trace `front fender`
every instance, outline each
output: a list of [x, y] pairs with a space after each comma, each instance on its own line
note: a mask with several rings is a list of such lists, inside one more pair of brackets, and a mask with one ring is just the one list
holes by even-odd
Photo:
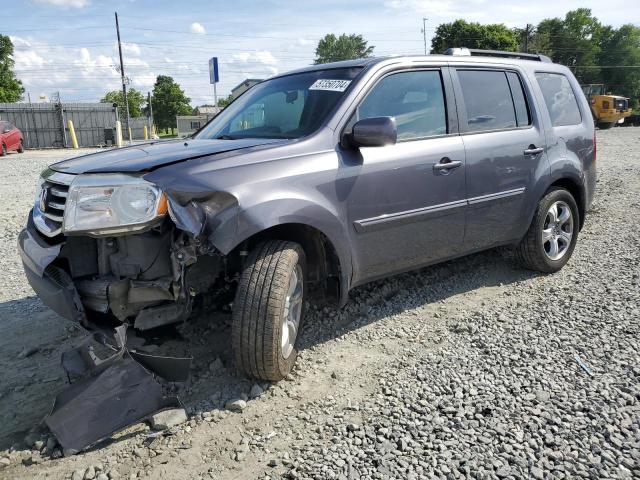
[[352, 266], [351, 250], [347, 240], [349, 238], [345, 229], [346, 222], [340, 220], [339, 215], [321, 205], [307, 199], [294, 197], [283, 197], [275, 199], [270, 199], [246, 208], [240, 208], [237, 218], [227, 218], [226, 222], [221, 223], [209, 238], [210, 243], [223, 254], [227, 254], [250, 237], [272, 227], [288, 224], [300, 224], [314, 228], [326, 236], [334, 248], [340, 262], [341, 300], [344, 301], [351, 282]]

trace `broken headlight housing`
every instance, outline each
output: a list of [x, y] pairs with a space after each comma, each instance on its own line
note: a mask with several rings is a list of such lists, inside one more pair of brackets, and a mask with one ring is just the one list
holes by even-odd
[[70, 185], [64, 212], [63, 232], [67, 234], [84, 233], [97, 236], [101, 235], [125, 233], [142, 230], [167, 213], [167, 199], [163, 192], [156, 186], [138, 176], [119, 174], [94, 174], [77, 176]]

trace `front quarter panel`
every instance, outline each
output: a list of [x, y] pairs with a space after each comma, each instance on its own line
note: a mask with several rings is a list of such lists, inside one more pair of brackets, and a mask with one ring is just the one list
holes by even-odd
[[[240, 155], [225, 162], [208, 162], [204, 159], [197, 162], [188, 162], [163, 168], [146, 175], [146, 179], [158, 185], [168, 194], [172, 208], [172, 217], [177, 214], [182, 223], [179, 227], [206, 241], [222, 254], [227, 254], [253, 235], [274, 226], [291, 223], [303, 224], [314, 228], [323, 233], [333, 245], [340, 260], [343, 287], [350, 284], [352, 265], [348, 241], [349, 235], [345, 230], [347, 223], [341, 206], [338, 177], [338, 158], [335, 150], [321, 149], [314, 145], [301, 146], [299, 150], [313, 153], [297, 154], [289, 148], [286, 152], [275, 151]], [[266, 155], [276, 157], [269, 160]]]

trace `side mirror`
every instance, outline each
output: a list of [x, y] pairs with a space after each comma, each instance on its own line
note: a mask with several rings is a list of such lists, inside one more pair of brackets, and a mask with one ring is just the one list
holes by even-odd
[[393, 144], [397, 143], [397, 131], [395, 119], [392, 117], [373, 117], [363, 119], [355, 123], [349, 139], [352, 145], [356, 147], [375, 147]]

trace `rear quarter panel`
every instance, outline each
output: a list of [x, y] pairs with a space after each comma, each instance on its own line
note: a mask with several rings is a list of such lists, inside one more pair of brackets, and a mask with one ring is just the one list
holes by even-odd
[[[595, 151], [594, 146], [594, 125], [591, 114], [589, 104], [577, 81], [569, 69], [560, 65], [541, 62], [527, 68], [527, 76], [532, 86], [544, 124], [549, 172], [535, 188], [538, 198], [541, 198], [551, 185], [558, 180], [569, 179], [580, 187], [583, 192], [583, 198], [575, 200], [581, 204], [583, 211], [587, 211], [592, 201], [596, 179]], [[581, 116], [581, 123], [577, 125], [553, 126], [541, 89], [536, 78], [538, 72], [545, 73], [562, 74], [568, 79], [578, 104]], [[529, 213], [529, 220], [533, 217], [537, 205], [533, 204]]]

